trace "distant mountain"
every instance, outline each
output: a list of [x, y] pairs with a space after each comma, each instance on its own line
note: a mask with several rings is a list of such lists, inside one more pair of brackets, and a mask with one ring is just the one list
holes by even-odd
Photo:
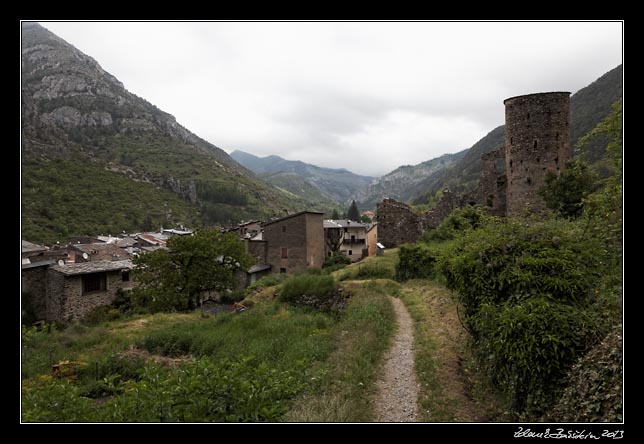
[[307, 203], [267, 184], [232, 159], [222, 150], [197, 136], [176, 122], [174, 117], [126, 90], [121, 82], [101, 68], [97, 62], [38, 24], [23, 22], [22, 27], [21, 54], [22, 112], [22, 233], [24, 239], [44, 243], [75, 235], [93, 235], [138, 230], [147, 218], [155, 227], [182, 224], [191, 226], [216, 224], [276, 214], [285, 208], [299, 210], [307, 208]]
[[406, 202], [417, 194], [420, 186], [421, 191], [427, 188], [427, 183], [440, 172], [448, 168], [463, 157], [467, 152], [464, 150], [457, 153], [451, 154], [446, 154], [434, 159], [415, 165], [410, 165], [402, 166], [387, 174], [379, 178], [374, 179], [363, 189], [358, 192], [355, 198], [360, 204], [361, 208], [375, 208], [377, 203], [388, 197], [401, 201]]
[[310, 203], [311, 208], [321, 211], [328, 211], [338, 207], [338, 202], [333, 198], [325, 194], [305, 180], [299, 174], [292, 172], [279, 172], [275, 173], [270, 173], [260, 174], [258, 177], [281, 190], [287, 193], [291, 193], [295, 197], [299, 197]]
[[[589, 131], [595, 127], [600, 121], [610, 113], [612, 104], [623, 96], [623, 67], [619, 65], [586, 87], [581, 89], [571, 96], [571, 141], [573, 146]], [[473, 189], [478, 182], [482, 167], [481, 156], [485, 153], [505, 145], [505, 126], [501, 125], [493, 130], [480, 140], [468, 150], [461, 160], [432, 176], [422, 191], [410, 200], [415, 204], [427, 203], [440, 190], [447, 188], [460, 193]], [[605, 145], [601, 140], [595, 140], [586, 148], [590, 161], [597, 161], [603, 156]]]
[[236, 149], [229, 155], [242, 165], [257, 174], [288, 173], [294, 173], [311, 185], [340, 203], [344, 204], [351, 200], [357, 192], [369, 183], [374, 177], [357, 175], [345, 169], [334, 169], [321, 167], [299, 161], [286, 160], [278, 156], [259, 157]]

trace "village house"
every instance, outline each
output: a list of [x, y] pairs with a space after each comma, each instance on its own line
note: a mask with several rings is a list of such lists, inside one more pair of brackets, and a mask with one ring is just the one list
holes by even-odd
[[[321, 268], [324, 261], [324, 241], [323, 212], [305, 211], [290, 215], [265, 223], [261, 242], [265, 242], [265, 259], [263, 263], [271, 266], [271, 273], [291, 274], [306, 268]], [[259, 247], [255, 250], [260, 251], [262, 247]]]
[[133, 267], [131, 260], [104, 260], [70, 264], [62, 264], [50, 266], [47, 270], [44, 304], [40, 303], [36, 304], [39, 309], [34, 309], [37, 317], [49, 321], [57, 321], [68, 322], [80, 319], [98, 307], [111, 304], [117, 296], [119, 289], [131, 289], [134, 285], [130, 277], [130, 272]]
[[324, 220], [325, 242], [325, 256], [331, 257], [334, 251], [340, 251], [353, 262], [357, 261], [369, 255], [369, 251], [367, 241], [367, 225], [365, 224], [349, 220]]
[[365, 216], [368, 217], [372, 222], [375, 216], [375, 214], [374, 212], [369, 210], [366, 210], [362, 212], [362, 216]]
[[243, 223], [238, 226], [239, 230], [239, 236], [243, 239], [249, 239], [254, 237], [261, 233], [261, 222], [254, 220], [247, 222]]

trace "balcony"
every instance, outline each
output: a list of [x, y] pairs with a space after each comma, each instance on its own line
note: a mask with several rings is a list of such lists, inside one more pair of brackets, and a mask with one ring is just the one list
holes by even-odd
[[344, 245], [358, 246], [360, 245], [365, 246], [366, 244], [366, 239], [344, 239], [342, 243]]

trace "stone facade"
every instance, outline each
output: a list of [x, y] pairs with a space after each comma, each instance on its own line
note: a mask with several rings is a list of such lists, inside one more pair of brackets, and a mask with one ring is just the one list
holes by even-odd
[[425, 213], [421, 218], [421, 232], [436, 229], [449, 214], [456, 208], [462, 206], [462, 200], [454, 193], [445, 188], [439, 201], [435, 207]]
[[502, 217], [506, 215], [506, 197], [507, 179], [505, 173], [505, 151], [503, 146], [487, 153], [482, 156], [482, 169], [480, 178], [476, 188], [462, 197], [463, 204], [477, 205], [475, 204], [486, 206], [492, 215]]
[[29, 268], [23, 267], [21, 275], [21, 292], [28, 294], [28, 301], [32, 308], [35, 316], [37, 320], [45, 319], [47, 314], [46, 305], [46, 294], [47, 272], [48, 262], [43, 262], [42, 265], [35, 264], [35, 266], [30, 266]]
[[377, 204], [377, 215], [379, 226], [379, 234], [380, 242], [387, 247], [393, 247], [405, 243], [413, 243], [417, 241], [422, 233], [421, 216], [413, 210], [408, 205], [386, 197], [381, 203]]
[[543, 200], [537, 195], [537, 190], [544, 185], [546, 175], [550, 170], [558, 174], [564, 169], [566, 163], [571, 157], [570, 128], [570, 92], [552, 92], [527, 95], [509, 98], [504, 101], [505, 108], [506, 132], [505, 154], [507, 183], [507, 215], [542, 212], [546, 207]]
[[377, 247], [376, 245], [378, 241], [378, 223], [374, 223], [367, 227], [367, 235], [368, 255], [371, 256], [376, 255], [377, 251]]
[[255, 260], [256, 264], [267, 264], [267, 242], [264, 240], [248, 240], [244, 243], [246, 243], [248, 253], [252, 255]]
[[[116, 297], [119, 289], [128, 289], [133, 287], [134, 283], [129, 277], [129, 271], [133, 264], [129, 261], [104, 261], [92, 263], [92, 268], [86, 267], [81, 269], [85, 264], [70, 264], [59, 266], [53, 266], [47, 269], [45, 302], [46, 310], [45, 320], [67, 322], [79, 320], [94, 309], [112, 303]], [[96, 290], [88, 290], [88, 281], [103, 281]]]
[[263, 240], [267, 241], [266, 254], [266, 263], [272, 265], [272, 273], [283, 273], [290, 274], [306, 268], [321, 268], [324, 261], [324, 242], [323, 213], [315, 212], [302, 212], [269, 222], [264, 225]]

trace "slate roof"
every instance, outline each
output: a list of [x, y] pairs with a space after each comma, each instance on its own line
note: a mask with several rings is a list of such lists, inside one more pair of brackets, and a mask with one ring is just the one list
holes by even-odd
[[58, 265], [52, 266], [51, 269], [68, 276], [95, 273], [100, 272], [113, 271], [125, 269], [129, 270], [133, 268], [133, 264], [131, 260], [121, 260], [119, 261], [97, 261], [81, 263]]
[[349, 220], [324, 220], [324, 228], [366, 228], [367, 226], [362, 223]]
[[22, 248], [21, 246], [22, 253], [33, 252], [44, 251], [48, 250], [48, 247], [36, 244], [28, 241], [22, 240], [21, 242], [22, 244]]

